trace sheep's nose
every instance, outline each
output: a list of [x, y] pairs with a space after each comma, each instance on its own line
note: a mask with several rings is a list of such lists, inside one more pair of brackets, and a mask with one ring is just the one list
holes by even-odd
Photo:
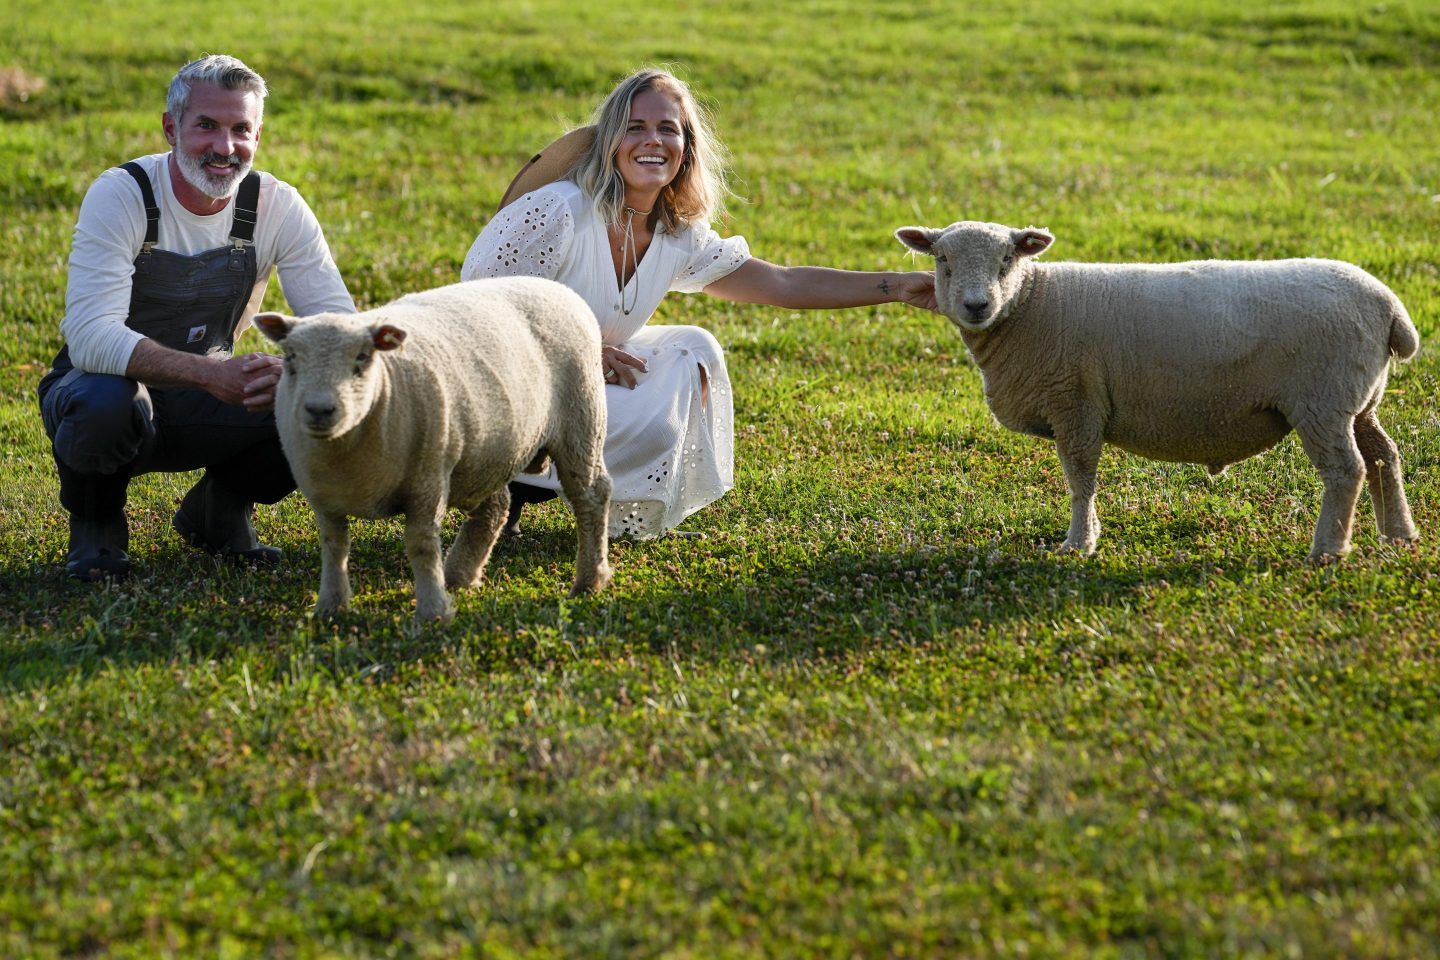
[[987, 310], [989, 306], [989, 299], [973, 300], [966, 299], [963, 304], [967, 311], [974, 316], [979, 316]]
[[318, 420], [330, 417], [335, 413], [336, 408], [333, 403], [322, 403], [308, 402], [304, 404], [304, 411], [311, 417]]

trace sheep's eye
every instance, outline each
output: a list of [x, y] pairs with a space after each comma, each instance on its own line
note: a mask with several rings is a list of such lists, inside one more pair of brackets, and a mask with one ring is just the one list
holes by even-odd
[[1014, 254], [1006, 254], [1002, 259], [1003, 264], [1007, 266], [1013, 263], [1014, 258]]
[[944, 263], [948, 262], [946, 255], [939, 255], [938, 253], [935, 257], [935, 261], [938, 263]]
[[362, 376], [370, 363], [373, 356], [373, 352], [365, 352], [357, 356], [354, 368], [354, 376]]

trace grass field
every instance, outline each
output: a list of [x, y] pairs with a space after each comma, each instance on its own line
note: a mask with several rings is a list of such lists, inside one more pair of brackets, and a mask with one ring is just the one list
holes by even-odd
[[[136, 0], [63, 4], [8, 0], [0, 14], [0, 957], [1427, 957], [1440, 953], [1440, 424], [1436, 405], [1440, 360], [1440, 7], [1431, 2], [1069, 0], [890, 5], [853, 0], [706, 3], [436, 2], [327, 2], [188, 9]], [[1363, 500], [1352, 557], [1323, 569], [1305, 564], [1321, 486], [1294, 438], [1223, 475], [1106, 452], [1100, 475], [1101, 550], [1089, 560], [1051, 554], [1069, 521], [1063, 476], [1051, 447], [994, 425], [962, 343], [943, 318], [897, 307], [803, 314], [674, 296], [656, 320], [705, 324], [727, 348], [737, 407], [736, 490], [686, 523], [707, 539], [614, 544], [614, 586], [599, 599], [565, 601], [575, 542], [568, 513], [549, 504], [497, 552], [486, 586], [460, 594], [455, 624], [416, 630], [398, 523], [356, 523], [354, 612], [329, 625], [310, 617], [320, 564], [312, 516], [298, 495], [260, 514], [261, 535], [291, 558], [278, 576], [222, 569], [178, 543], [168, 519], [193, 476], [145, 476], [131, 487], [133, 580], [101, 590], [64, 581], [65, 518], [32, 391], [59, 343], [70, 232], [85, 188], [104, 167], [159, 149], [165, 83], [183, 61], [217, 49], [242, 56], [272, 84], [259, 165], [300, 187], [320, 217], [350, 288], [362, 306], [449, 281], [519, 162], [586, 113], [618, 77], [644, 62], [672, 63], [711, 102], [733, 158], [737, 199], [725, 227], [772, 261], [900, 270], [910, 262], [891, 230], [967, 218], [1047, 225], [1059, 237], [1049, 259], [1131, 260], [1324, 255], [1358, 262], [1401, 294], [1427, 345], [1395, 370], [1381, 414], [1404, 455], [1420, 546], [1382, 546]]]

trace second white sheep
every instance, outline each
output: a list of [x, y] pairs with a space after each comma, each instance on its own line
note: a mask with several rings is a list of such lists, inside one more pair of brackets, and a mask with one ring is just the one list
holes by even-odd
[[1061, 549], [1092, 553], [1100, 530], [1094, 507], [1097, 464], [1105, 442], [1152, 459], [1206, 464], [1212, 472], [1271, 447], [1294, 429], [1323, 482], [1324, 492], [1310, 556], [1319, 562], [1348, 552], [1353, 515], [1362, 486], [1368, 480], [1380, 535], [1401, 542], [1418, 538], [1404, 490], [1400, 455], [1375, 414], [1386, 386], [1390, 358], [1407, 359], [1418, 350], [1419, 336], [1402, 303], [1384, 284], [1354, 265], [1330, 260], [1208, 261], [1167, 264], [1040, 263], [1032, 259], [1050, 246], [1054, 236], [1042, 229], [967, 221], [940, 228], [904, 227], [895, 234], [910, 249], [934, 256], [938, 305], [957, 327], [982, 372], [987, 403], [1002, 426], [1054, 440], [1070, 489], [1071, 523]]

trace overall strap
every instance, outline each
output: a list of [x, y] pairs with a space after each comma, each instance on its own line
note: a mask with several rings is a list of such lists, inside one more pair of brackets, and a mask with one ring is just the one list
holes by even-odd
[[235, 198], [234, 217], [230, 236], [236, 247], [253, 242], [255, 226], [257, 221], [258, 201], [260, 178], [258, 172], [252, 171], [244, 179], [238, 189]]
[[123, 164], [122, 169], [126, 170], [136, 182], [141, 192], [147, 222], [145, 237], [142, 247], [142, 252], [148, 253], [158, 241], [159, 212], [149, 177], [138, 163], [131, 161]]

